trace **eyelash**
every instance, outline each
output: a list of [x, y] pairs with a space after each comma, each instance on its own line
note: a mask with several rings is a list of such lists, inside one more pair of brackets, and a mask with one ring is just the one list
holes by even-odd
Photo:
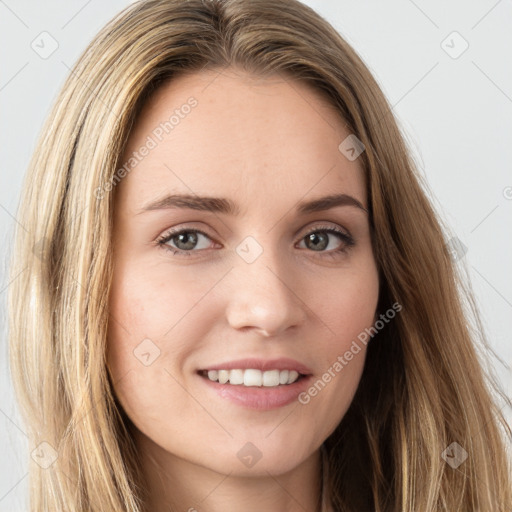
[[[342, 253], [347, 253], [349, 249], [355, 245], [355, 241], [353, 237], [343, 231], [333, 227], [321, 226], [317, 226], [310, 230], [301, 237], [301, 241], [310, 234], [318, 232], [336, 234], [343, 243], [340, 248], [329, 251], [320, 251], [319, 254], [328, 257], [336, 258]], [[156, 240], [158, 247], [166, 251], [170, 251], [174, 255], [191, 256], [193, 252], [201, 252], [193, 250], [185, 251], [174, 248], [166, 244], [174, 237], [183, 233], [199, 233], [210, 239], [209, 235], [203, 231], [195, 228], [181, 228], [183, 229], [169, 231]]]

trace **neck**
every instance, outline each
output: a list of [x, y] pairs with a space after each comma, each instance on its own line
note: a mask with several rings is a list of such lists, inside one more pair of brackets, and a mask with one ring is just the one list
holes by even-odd
[[199, 512], [205, 510], [212, 512], [259, 512], [263, 509], [267, 512], [290, 512], [298, 510], [321, 511], [321, 452], [318, 450], [296, 467], [284, 474], [273, 475], [266, 471], [264, 475], [254, 476], [242, 476], [231, 470], [223, 474], [168, 453], [138, 431], [136, 441], [148, 487], [149, 504], [147, 509], [153, 512], [172, 512], [176, 511]]

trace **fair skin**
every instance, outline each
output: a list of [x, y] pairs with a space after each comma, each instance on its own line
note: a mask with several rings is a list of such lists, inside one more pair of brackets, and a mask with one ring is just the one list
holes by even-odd
[[[157, 90], [146, 104], [128, 141], [127, 158], [145, 144], [148, 136], [192, 95], [198, 103], [116, 186], [113, 239], [115, 266], [111, 294], [107, 361], [117, 397], [137, 430], [135, 440], [149, 487], [150, 510], [269, 511], [319, 510], [320, 482], [320, 446], [340, 422], [354, 397], [364, 365], [365, 347], [306, 405], [295, 399], [285, 405], [257, 410], [219, 395], [199, 371], [224, 362], [246, 358], [271, 359], [289, 357], [309, 367], [311, 384], [318, 380], [365, 328], [374, 324], [379, 288], [377, 267], [373, 256], [368, 213], [351, 203], [316, 212], [297, 213], [296, 204], [334, 194], [347, 194], [368, 208], [364, 178], [359, 160], [349, 161], [337, 147], [351, 133], [328, 102], [303, 83], [277, 76], [260, 80], [233, 68], [222, 72], [204, 71], [175, 78]], [[238, 205], [239, 215], [175, 207], [144, 210], [145, 206], [171, 193], [227, 198]], [[172, 228], [189, 230], [187, 234], [167, 240], [163, 246], [190, 254], [174, 254], [157, 245]], [[145, 340], [146, 361], [159, 350], [159, 357], [145, 366], [133, 351]], [[250, 468], [237, 454], [244, 449], [261, 457]], [[353, 246], [335, 234], [319, 229], [336, 228], [354, 239]], [[250, 264], [237, 247], [258, 256]], [[309, 230], [316, 234], [315, 244], [307, 242]], [[193, 228], [206, 232], [194, 239]]]

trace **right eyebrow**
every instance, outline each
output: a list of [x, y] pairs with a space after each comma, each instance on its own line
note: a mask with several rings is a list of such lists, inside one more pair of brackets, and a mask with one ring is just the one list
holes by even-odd
[[224, 213], [230, 215], [238, 215], [240, 211], [237, 205], [229, 199], [204, 196], [187, 195], [177, 194], [169, 194], [162, 198], [149, 203], [140, 210], [138, 214], [154, 210], [178, 208], [187, 208], [197, 210], [207, 211], [217, 213]]

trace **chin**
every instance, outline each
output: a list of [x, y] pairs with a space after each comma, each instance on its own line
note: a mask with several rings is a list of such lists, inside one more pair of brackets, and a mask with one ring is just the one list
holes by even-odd
[[273, 475], [285, 474], [303, 463], [311, 454], [303, 452], [304, 444], [300, 443], [295, 448], [272, 442], [268, 439], [264, 442], [250, 441], [226, 443], [221, 451], [217, 450], [215, 457], [199, 462], [200, 464], [221, 474], [231, 474], [231, 476], [257, 476], [268, 477], [269, 473]]
[[277, 457], [274, 455], [267, 457], [263, 456], [252, 465], [241, 461], [237, 458], [227, 457], [224, 462], [216, 463], [214, 468], [210, 464], [210, 469], [222, 474], [229, 474], [230, 476], [247, 477], [268, 477], [269, 475], [277, 476], [291, 471], [304, 461], [298, 459], [282, 457], [280, 453]]

